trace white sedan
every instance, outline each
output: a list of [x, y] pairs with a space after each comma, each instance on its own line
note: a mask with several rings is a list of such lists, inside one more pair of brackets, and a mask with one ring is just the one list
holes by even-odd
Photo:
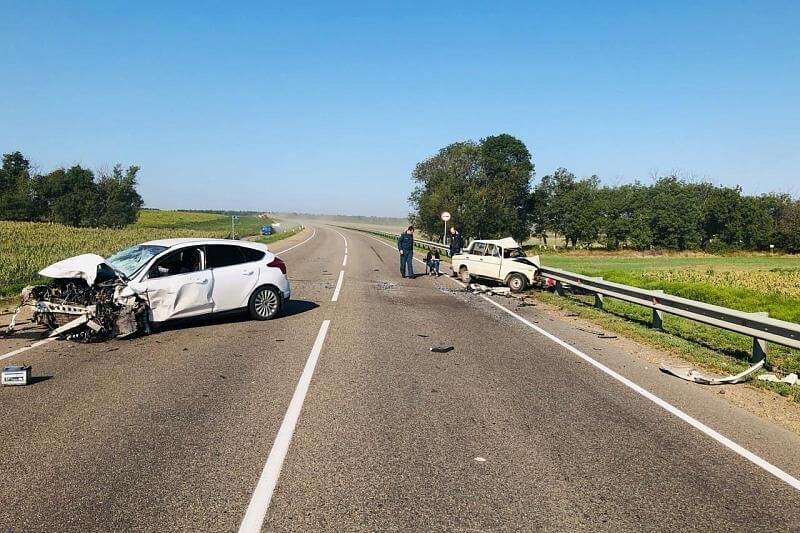
[[[27, 287], [23, 290], [21, 309], [26, 306], [34, 307], [33, 321], [51, 329], [51, 335], [84, 340], [110, 336], [125, 337], [141, 332], [149, 333], [151, 325], [175, 319], [246, 309], [255, 320], [268, 320], [278, 316], [291, 294], [285, 263], [263, 244], [245, 241], [182, 238], [157, 240], [131, 246], [107, 258], [94, 254], [84, 254], [60, 261], [41, 270], [40, 275], [53, 279], [47, 284]], [[14, 330], [15, 314], [8, 329]]]

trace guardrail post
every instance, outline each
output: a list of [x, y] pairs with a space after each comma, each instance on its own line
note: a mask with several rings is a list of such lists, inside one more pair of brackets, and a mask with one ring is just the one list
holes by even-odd
[[652, 323], [651, 327], [656, 330], [663, 331], [663, 311], [660, 310], [653, 307], [652, 312]]
[[757, 363], [762, 360], [766, 359], [767, 343], [765, 340], [753, 337], [753, 347], [751, 359], [751, 363]]
[[603, 309], [603, 294], [599, 293], [595, 293], [594, 298], [594, 307], [599, 309]]

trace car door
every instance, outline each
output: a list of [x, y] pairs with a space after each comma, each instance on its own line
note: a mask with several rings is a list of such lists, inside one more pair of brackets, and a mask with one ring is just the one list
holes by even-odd
[[488, 244], [486, 251], [482, 259], [481, 266], [483, 273], [482, 275], [489, 278], [498, 279], [500, 278], [501, 261], [501, 248], [493, 244]]
[[212, 292], [213, 280], [210, 271], [204, 269], [204, 259], [202, 247], [190, 246], [174, 251], [156, 260], [141, 282], [131, 284], [131, 288], [142, 296], [148, 303], [152, 321], [161, 322], [175, 318], [193, 316], [211, 312], [213, 308]]
[[258, 279], [258, 265], [248, 262], [247, 256], [241, 247], [231, 244], [206, 245], [207, 262], [213, 277], [213, 296], [215, 312], [232, 310], [247, 306], [250, 293], [254, 289]]
[[487, 245], [485, 242], [474, 242], [470, 250], [469, 257], [468, 268], [471, 274], [477, 276], [484, 276], [483, 260]]

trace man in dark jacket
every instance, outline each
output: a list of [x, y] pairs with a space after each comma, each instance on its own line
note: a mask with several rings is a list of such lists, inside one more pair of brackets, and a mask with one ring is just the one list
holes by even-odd
[[414, 230], [413, 226], [409, 226], [405, 233], [401, 234], [398, 240], [397, 245], [400, 255], [400, 273], [403, 278], [414, 278], [413, 265], [413, 234]]
[[450, 245], [450, 255], [451, 257], [462, 252], [463, 242], [461, 234], [457, 230], [453, 225], [450, 229], [451, 236]]

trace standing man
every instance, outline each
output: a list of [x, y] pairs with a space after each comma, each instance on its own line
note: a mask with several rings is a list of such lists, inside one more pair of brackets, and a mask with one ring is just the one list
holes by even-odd
[[397, 245], [400, 255], [400, 273], [403, 278], [414, 278], [413, 265], [413, 237], [414, 229], [413, 225], [409, 225], [405, 233], [401, 234], [398, 240]]
[[450, 231], [451, 235], [450, 248], [450, 255], [451, 257], [462, 252], [463, 242], [461, 234], [457, 230], [455, 226], [451, 226]]

